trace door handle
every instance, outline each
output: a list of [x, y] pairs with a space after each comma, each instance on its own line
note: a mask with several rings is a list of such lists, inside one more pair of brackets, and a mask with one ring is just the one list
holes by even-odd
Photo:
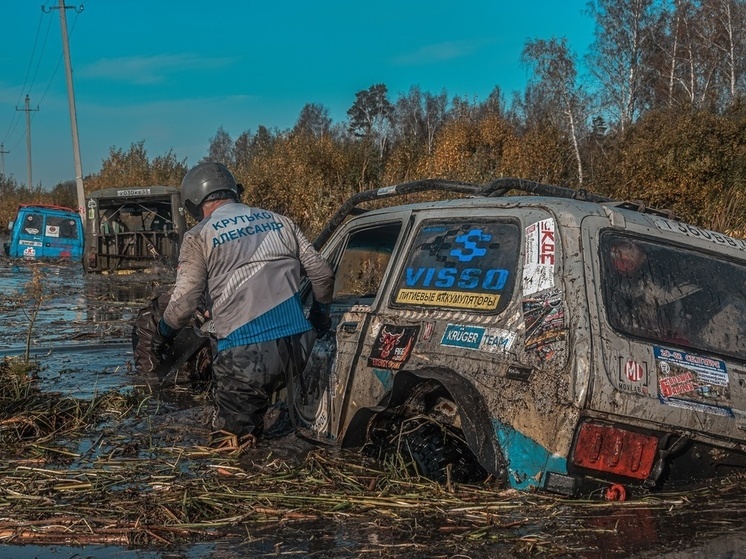
[[341, 324], [341, 328], [343, 332], [351, 334], [356, 332], [358, 324], [358, 322], [354, 321], [350, 321], [352, 322], [345, 322]]

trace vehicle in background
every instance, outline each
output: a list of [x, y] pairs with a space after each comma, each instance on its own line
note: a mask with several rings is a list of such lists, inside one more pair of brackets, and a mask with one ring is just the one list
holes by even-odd
[[140, 270], [153, 268], [159, 265], [175, 268], [183, 236], [186, 229], [186, 222], [179, 189], [166, 186], [148, 186], [150, 187], [108, 188], [92, 192], [86, 197], [87, 215], [85, 236], [86, 244], [84, 267], [89, 272], [100, 272], [124, 270]]
[[34, 204], [21, 204], [19, 208], [15, 219], [8, 224], [10, 235], [9, 241], [4, 244], [5, 254], [12, 258], [47, 259], [62, 259], [79, 260], [83, 254], [83, 244], [84, 238], [82, 221], [80, 215], [72, 209], [54, 205]]

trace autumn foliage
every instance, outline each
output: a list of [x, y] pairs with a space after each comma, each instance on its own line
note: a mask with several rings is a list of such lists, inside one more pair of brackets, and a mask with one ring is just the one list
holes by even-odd
[[[317, 104], [305, 104], [291, 130], [272, 130], [264, 126], [242, 132], [234, 141], [221, 125], [202, 159], [226, 163], [245, 187], [244, 202], [287, 214], [312, 237], [344, 199], [359, 191], [430, 177], [484, 183], [500, 177], [517, 177], [589, 191], [672, 211], [681, 219], [738, 236], [746, 236], [746, 108], [743, 100], [746, 87], [746, 0], [701, 0], [671, 3], [591, 0], [588, 11], [596, 23], [596, 39], [587, 58], [591, 78], [580, 79], [575, 57], [564, 39], [529, 39], [521, 56], [531, 73], [525, 92], [515, 93], [508, 105], [498, 87], [483, 101], [426, 92], [416, 86], [392, 99], [384, 83], [353, 94], [347, 122], [333, 123], [326, 108]], [[189, 166], [172, 151], [150, 159], [143, 140], [125, 149], [112, 147], [100, 170], [84, 178], [86, 192], [111, 186], [178, 185]], [[70, 202], [70, 185], [59, 185], [51, 192], [20, 187], [13, 177], [0, 177], [1, 227], [7, 223], [19, 201]]]

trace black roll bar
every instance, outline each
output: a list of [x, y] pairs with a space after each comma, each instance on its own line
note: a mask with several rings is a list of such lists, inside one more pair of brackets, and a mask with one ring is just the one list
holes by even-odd
[[485, 185], [456, 181], [437, 179], [426, 179], [360, 192], [348, 198], [330, 219], [313, 243], [314, 247], [318, 250], [326, 243], [333, 233], [349, 215], [365, 213], [367, 210], [356, 207], [361, 203], [384, 198], [427, 191], [438, 191], [459, 193], [477, 197], [500, 197], [515, 190], [535, 195], [579, 200], [597, 203], [610, 203], [628, 209], [665, 216], [674, 219], [671, 211], [648, 208], [639, 202], [624, 202], [582, 190], [556, 186], [519, 178], [499, 178]]

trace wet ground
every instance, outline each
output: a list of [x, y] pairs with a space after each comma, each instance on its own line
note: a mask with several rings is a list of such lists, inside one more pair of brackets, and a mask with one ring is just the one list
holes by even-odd
[[[243, 557], [396, 557], [423, 558], [552, 557], [727, 558], [744, 556], [746, 541], [746, 491], [742, 482], [723, 487], [689, 493], [653, 495], [634, 503], [548, 501], [539, 496], [507, 493], [495, 497], [488, 510], [458, 511], [459, 517], [437, 509], [394, 518], [383, 511], [365, 515], [340, 513], [318, 519], [258, 523], [239, 527], [235, 535], [203, 543], [190, 543], [157, 550], [98, 545], [80, 547], [61, 545], [0, 545], [0, 558], [85, 558], [158, 559], [195, 558], [228, 559]], [[31, 320], [25, 298], [24, 286], [36, 275], [43, 278], [44, 300], [31, 328], [30, 347], [33, 358], [43, 364], [38, 380], [43, 389], [86, 399], [111, 389], [122, 389], [147, 382], [133, 372], [130, 342], [131, 323], [139, 309], [173, 280], [171, 274], [86, 275], [79, 265], [31, 265], [0, 258], [0, 321], [0, 356], [23, 354]], [[156, 386], [153, 398], [164, 398], [157, 435], [165, 441], [198, 441], [207, 435], [203, 420], [206, 397], [157, 392]], [[300, 461], [314, 447], [292, 435], [266, 443], [253, 453], [253, 459]], [[483, 528], [466, 530], [465, 524], [471, 516]], [[135, 422], [130, 428], [148, 428]], [[358, 460], [353, 454], [345, 460]]]

